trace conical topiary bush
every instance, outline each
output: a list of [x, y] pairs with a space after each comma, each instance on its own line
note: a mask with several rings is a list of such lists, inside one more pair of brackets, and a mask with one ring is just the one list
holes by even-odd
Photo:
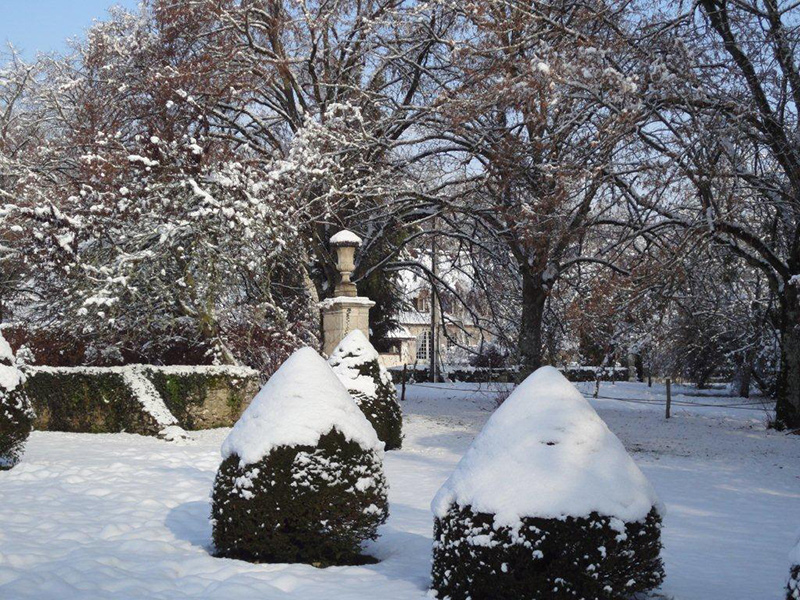
[[24, 446], [31, 432], [35, 415], [28, 398], [23, 388], [24, 378], [23, 373], [17, 368], [12, 350], [0, 332], [0, 470], [6, 470], [16, 466], [24, 450]]
[[652, 487], [616, 437], [572, 384], [552, 367], [542, 367], [526, 379], [494, 413], [431, 504], [435, 515], [433, 585], [440, 598], [482, 600], [499, 598], [565, 600], [619, 600], [658, 586], [664, 577], [660, 553], [661, 505]]
[[372, 427], [324, 359], [309, 347], [294, 353], [267, 382], [235, 425], [222, 446], [223, 461], [217, 473], [212, 496], [213, 541], [218, 555], [258, 562], [304, 562], [321, 566], [364, 562], [361, 543], [377, 537], [377, 529], [388, 517], [387, 488], [382, 466], [383, 446]]
[[386, 450], [400, 449], [402, 443], [402, 413], [397, 399], [396, 390], [390, 375], [380, 362], [378, 353], [360, 330], [354, 330], [339, 343], [329, 358], [329, 364], [350, 393], [376, 431], [380, 440], [386, 444]]
[[787, 585], [786, 596], [786, 600], [800, 600], [800, 541], [799, 539], [796, 545], [790, 555], [790, 562], [791, 562], [789, 579]]

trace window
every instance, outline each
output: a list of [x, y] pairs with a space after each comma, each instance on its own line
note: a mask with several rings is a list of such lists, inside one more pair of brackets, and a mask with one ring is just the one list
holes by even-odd
[[417, 337], [416, 356], [416, 360], [423, 360], [421, 361], [429, 360], [429, 355], [430, 341], [431, 336], [430, 331], [425, 331]]
[[459, 341], [458, 338], [459, 336], [457, 332], [447, 336], [446, 341], [447, 339], [447, 348], [448, 352], [451, 352], [458, 348]]

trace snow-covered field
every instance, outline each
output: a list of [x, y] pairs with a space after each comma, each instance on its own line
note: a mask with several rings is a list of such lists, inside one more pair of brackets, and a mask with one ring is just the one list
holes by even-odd
[[[257, 565], [210, 557], [209, 493], [220, 457], [219, 448], [228, 430], [194, 432], [194, 440], [181, 445], [133, 435], [92, 435], [33, 433], [21, 465], [0, 475], [0, 599], [35, 599], [181, 599], [185, 598], [254, 599], [424, 599], [428, 594], [432, 525], [429, 503], [496, 404], [497, 388], [462, 383], [409, 386], [404, 407], [406, 436], [404, 449], [386, 455], [386, 469], [390, 484], [391, 516], [380, 537], [368, 550], [382, 561], [376, 565], [320, 569], [304, 565]], [[663, 419], [663, 387], [619, 383], [603, 385], [600, 395], [631, 400], [593, 399], [595, 408], [629, 450], [667, 506], [663, 535], [667, 578], [661, 593], [677, 600], [780, 600], [788, 569], [788, 554], [800, 525], [800, 438], [764, 430], [765, 415], [752, 407], [683, 406], [689, 402], [718, 405], [743, 404], [749, 401], [718, 396], [681, 395], [692, 390], [676, 389], [672, 420]], [[593, 385], [584, 383], [582, 389], [589, 394]]]

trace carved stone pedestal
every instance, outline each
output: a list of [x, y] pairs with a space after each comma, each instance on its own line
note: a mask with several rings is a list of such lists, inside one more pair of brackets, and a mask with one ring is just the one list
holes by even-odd
[[335, 290], [335, 296], [320, 303], [322, 313], [323, 335], [323, 351], [324, 355], [330, 355], [340, 341], [351, 332], [359, 328], [369, 340], [369, 309], [376, 304], [368, 298], [358, 296], [355, 284], [350, 281], [350, 277], [354, 269], [354, 262], [355, 250], [361, 245], [361, 240], [350, 231], [344, 230], [332, 236], [330, 243], [337, 253], [337, 267], [340, 273], [341, 279]]

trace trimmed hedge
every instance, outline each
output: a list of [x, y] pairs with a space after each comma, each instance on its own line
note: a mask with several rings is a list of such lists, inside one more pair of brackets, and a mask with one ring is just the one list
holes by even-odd
[[[462, 366], [447, 366], [442, 374], [447, 380], [453, 382], [463, 382], [486, 383], [490, 382], [503, 383], [515, 382], [517, 375], [516, 367], [491, 368]], [[579, 366], [579, 367], [558, 368], [571, 382], [584, 382], [596, 380], [599, 367]], [[430, 377], [428, 366], [417, 366], [409, 365], [406, 369], [407, 383], [422, 382], [429, 381]], [[602, 381], [627, 381], [629, 377], [629, 370], [624, 367], [603, 368]], [[389, 371], [395, 383], [402, 383], [403, 367], [391, 367]]]
[[8, 470], [15, 466], [19, 461], [23, 453], [25, 444], [32, 430], [35, 415], [23, 388], [20, 386], [9, 392], [0, 386], [0, 470]]
[[106, 369], [59, 368], [55, 369], [32, 369], [28, 371], [25, 389], [37, 414], [34, 428], [41, 430], [84, 433], [108, 433], [125, 432], [146, 435], [157, 435], [161, 428], [155, 418], [145, 411], [128, 386], [121, 371]]
[[239, 456], [233, 455], [223, 461], [216, 476], [212, 497], [213, 540], [218, 556], [257, 562], [304, 562], [319, 566], [361, 564], [373, 562], [362, 554], [361, 543], [377, 538], [377, 529], [388, 517], [386, 483], [380, 458], [376, 453], [346, 440], [342, 434], [334, 430], [321, 437], [317, 446], [281, 446], [256, 463], [241, 467]]
[[389, 372], [380, 364], [380, 355], [361, 330], [354, 330], [341, 340], [329, 357], [328, 363], [375, 430], [379, 439], [384, 442], [386, 450], [400, 449], [402, 443], [402, 412], [398, 403], [396, 390]]
[[0, 470], [7, 470], [13, 468], [19, 461], [24, 450], [24, 446], [31, 432], [35, 416], [24, 388], [25, 375], [19, 368], [17, 361], [11, 348], [0, 330]]
[[651, 510], [644, 522], [625, 523], [593, 513], [587, 518], [566, 517], [562, 519], [522, 518], [520, 529], [496, 528], [493, 515], [451, 505], [445, 517], [434, 519], [434, 539], [433, 586], [440, 598], [447, 597], [453, 600], [495, 600], [502, 599], [529, 600], [576, 600], [622, 600], [659, 586], [664, 577], [663, 564], [659, 557], [661, 520], [656, 510]]
[[402, 445], [402, 412], [398, 403], [396, 391], [393, 384], [381, 377], [380, 366], [376, 359], [359, 365], [357, 369], [360, 375], [369, 377], [375, 381], [377, 393], [375, 397], [356, 391], [351, 390], [351, 394], [358, 405], [375, 430], [380, 440], [384, 442], [386, 451], [400, 449]]
[[790, 570], [790, 576], [787, 585], [786, 596], [786, 600], [800, 600], [800, 565], [793, 565]]
[[[441, 375], [451, 382], [463, 382], [478, 383], [497, 382], [501, 383], [514, 382], [516, 375], [516, 369], [510, 368], [490, 368], [463, 366], [464, 367], [448, 366]], [[428, 366], [406, 365], [406, 371], [407, 383], [426, 382], [430, 380], [430, 374]], [[404, 371], [402, 366], [398, 367], [392, 367], [388, 369], [395, 384], [401, 383]]]

